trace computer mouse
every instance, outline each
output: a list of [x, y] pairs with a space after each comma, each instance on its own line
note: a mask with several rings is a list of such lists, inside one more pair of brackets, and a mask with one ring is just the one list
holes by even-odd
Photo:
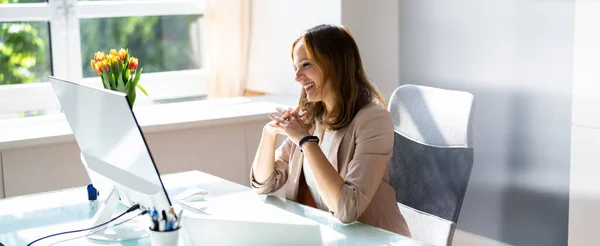
[[200, 188], [192, 188], [184, 191], [176, 195], [175, 197], [177, 200], [189, 202], [200, 201], [204, 200], [207, 195], [208, 195], [208, 191], [205, 190]]

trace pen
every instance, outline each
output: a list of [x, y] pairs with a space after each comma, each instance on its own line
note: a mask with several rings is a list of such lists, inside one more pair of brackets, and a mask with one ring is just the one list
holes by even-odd
[[173, 207], [170, 207], [169, 209], [169, 213], [174, 216], [175, 220], [176, 219], [178, 218], [174, 211]]
[[153, 208], [152, 211], [152, 225], [154, 226], [154, 230], [158, 230], [158, 210], [157, 212], [155, 208]]
[[157, 210], [153, 208], [152, 215], [151, 213], [151, 218], [153, 222], [153, 228], [154, 230], [158, 230], [159, 229], [158, 218], [158, 214]]
[[170, 220], [168, 222], [167, 220], [167, 225], [166, 229], [167, 231], [171, 231], [173, 229], [172, 225], [173, 227], [173, 222], [174, 221]]
[[182, 217], [182, 214], [183, 210], [182, 210], [179, 212], [174, 225], [174, 229], [178, 229], [180, 226], [181, 221]]
[[162, 210], [162, 214], [163, 218], [162, 220], [164, 220], [164, 223], [159, 223], [164, 225], [164, 229], [160, 231], [162, 231], [167, 230], [167, 226], [169, 219], [167, 215], [167, 214], [166, 210]]
[[161, 211], [162, 215], [162, 220], [168, 220], [168, 218], [167, 214], [165, 210], [163, 210]]
[[178, 221], [180, 220], [182, 215], [183, 209], [178, 213], [178, 214], [176, 218]]
[[165, 231], [166, 227], [166, 225], [164, 222], [163, 224], [161, 220], [159, 223], [158, 221], [158, 231], [162, 232]]
[[158, 213], [156, 209], [153, 209], [152, 214], [152, 218], [156, 220], [158, 219]]

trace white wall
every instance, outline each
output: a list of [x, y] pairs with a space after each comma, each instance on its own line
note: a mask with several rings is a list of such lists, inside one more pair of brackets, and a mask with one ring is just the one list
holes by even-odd
[[79, 186], [83, 186], [89, 184], [89, 179], [85, 170], [79, 159], [79, 148], [73, 139], [73, 142], [44, 145], [39, 146], [7, 150], [2, 152], [3, 157], [5, 196], [9, 197], [74, 187]]
[[570, 183], [569, 246], [589, 245], [593, 242], [598, 242], [600, 238], [597, 228], [597, 223], [600, 219], [600, 181], [600, 153], [598, 149], [600, 145], [600, 32], [598, 28], [600, 24], [600, 1], [578, 0], [575, 4], [574, 74], [573, 89], [571, 155]]
[[352, 33], [359, 47], [365, 71], [370, 80], [380, 89], [387, 101], [394, 90], [400, 85], [399, 56], [399, 1], [377, 0], [373, 1], [355, 0], [344, 0], [342, 3], [342, 25], [346, 26]]
[[[240, 123], [190, 128], [186, 129], [155, 132], [144, 134], [154, 159], [161, 174], [193, 170], [199, 170], [244, 185], [249, 186], [249, 174], [250, 166], [259, 143], [262, 129], [267, 120], [259, 120]], [[67, 188], [87, 185], [90, 181], [79, 159], [79, 150], [77, 144], [73, 140], [63, 143], [58, 143], [22, 148], [3, 150], [2, 155], [4, 175], [0, 175], [0, 182], [4, 176], [5, 196], [9, 197]]]
[[289, 1], [273, 0], [257, 0], [252, 2], [252, 17], [249, 71], [247, 89], [272, 93], [286, 93], [300, 96], [301, 87], [294, 80], [294, 72], [290, 55], [292, 42], [304, 31], [319, 24], [340, 24], [341, 16], [340, 7], [340, 0], [329, 0], [325, 1], [319, 0]]
[[569, 201], [569, 174], [571, 127], [571, 91], [572, 87], [574, 6], [572, 1], [506, 0], [462, 0], [444, 1], [424, 0], [414, 1], [400, 1], [400, 83], [413, 83], [469, 91], [475, 95], [474, 130], [475, 160], [469, 185], [458, 223], [458, 229], [513, 245], [567, 245]]
[[398, 46], [399, 38], [398, 7], [399, 3], [395, 1], [378, 0], [374, 1], [350, 0], [334, 0], [322, 1], [318, 0], [298, 1], [260, 0], [252, 2], [252, 35], [249, 68], [248, 89], [273, 93], [284, 93], [299, 95], [300, 88], [294, 80], [294, 73], [290, 55], [292, 42], [304, 31], [319, 24], [341, 24], [349, 28], [358, 43], [366, 72], [368, 76], [382, 92], [387, 99], [399, 84], [399, 65]]

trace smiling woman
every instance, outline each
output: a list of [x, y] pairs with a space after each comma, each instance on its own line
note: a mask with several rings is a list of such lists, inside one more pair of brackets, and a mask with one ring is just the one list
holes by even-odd
[[[259, 194], [272, 193], [284, 187], [286, 198], [327, 211], [344, 223], [358, 221], [407, 236], [411, 234], [396, 202], [394, 189], [390, 186], [388, 172], [394, 141], [394, 133], [392, 120], [379, 91], [368, 81], [364, 71], [357, 44], [348, 30], [344, 26], [320, 25], [305, 31], [292, 45], [292, 57], [296, 80], [300, 85], [302, 92], [296, 109], [278, 109], [280, 116], [270, 115], [272, 121], [264, 126], [261, 141], [250, 172], [251, 187]], [[286, 140], [276, 149], [276, 135], [286, 135]]]

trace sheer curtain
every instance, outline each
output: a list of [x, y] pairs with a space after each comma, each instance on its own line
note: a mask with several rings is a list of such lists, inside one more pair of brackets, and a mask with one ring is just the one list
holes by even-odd
[[251, 0], [207, 0], [206, 5], [208, 51], [209, 53], [209, 77], [207, 85], [207, 96], [210, 98], [217, 98], [241, 96], [244, 95], [246, 84], [249, 55], [251, 24]]

